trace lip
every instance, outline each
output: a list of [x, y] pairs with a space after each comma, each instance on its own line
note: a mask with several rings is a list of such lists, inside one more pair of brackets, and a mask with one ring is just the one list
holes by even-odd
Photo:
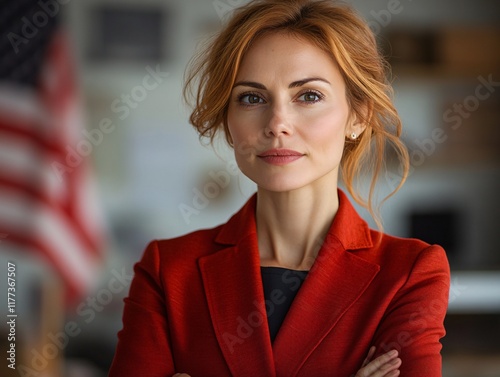
[[262, 153], [256, 156], [265, 162], [274, 165], [285, 165], [295, 161], [303, 157], [304, 154], [293, 150], [285, 149], [272, 149]]

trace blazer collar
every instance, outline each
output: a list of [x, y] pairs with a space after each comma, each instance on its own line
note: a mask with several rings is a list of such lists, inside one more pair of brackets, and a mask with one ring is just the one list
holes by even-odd
[[379, 266], [347, 251], [373, 246], [367, 224], [359, 217], [343, 192], [339, 190], [339, 209], [306, 280], [299, 291], [272, 346], [270, 340], [260, 270], [260, 261], [255, 222], [256, 194], [222, 227], [215, 241], [226, 246], [222, 249], [198, 260], [214, 330], [220, 347], [231, 373], [238, 376], [295, 376], [313, 352], [346, 312], [359, 298], [379, 271]]
[[[347, 251], [372, 247], [373, 245], [368, 225], [358, 214], [343, 191], [338, 189], [339, 203], [339, 208], [330, 228], [328, 234], [331, 237], [335, 237]], [[257, 199], [257, 194], [254, 194], [240, 210], [225, 223], [214, 241], [219, 243], [229, 245], [236, 245], [243, 238], [252, 234], [256, 234], [256, 227], [255, 214]]]

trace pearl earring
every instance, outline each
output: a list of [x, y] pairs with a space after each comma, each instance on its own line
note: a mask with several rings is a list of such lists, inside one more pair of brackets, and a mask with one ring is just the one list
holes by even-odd
[[351, 136], [351, 137], [354, 141], [357, 137], [357, 134], [356, 133], [352, 133]]

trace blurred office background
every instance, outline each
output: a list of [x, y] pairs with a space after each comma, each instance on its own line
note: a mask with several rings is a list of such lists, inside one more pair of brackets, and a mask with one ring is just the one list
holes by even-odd
[[[189, 112], [181, 98], [184, 70], [199, 43], [218, 29], [229, 12], [244, 0], [112, 0], [50, 1], [6, 1], [1, 9], [2, 33], [0, 64], [0, 260], [2, 281], [7, 274], [9, 261], [16, 264], [17, 366], [25, 366], [24, 375], [78, 377], [105, 377], [113, 355], [132, 269], [150, 239], [172, 237], [225, 222], [255, 190], [253, 184], [235, 170], [232, 154], [221, 142], [216, 149], [201, 145], [188, 120]], [[445, 246], [452, 269], [452, 286], [443, 355], [445, 377], [499, 377], [500, 365], [500, 255], [497, 239], [500, 227], [500, 3], [496, 0], [383, 0], [350, 2], [369, 21], [392, 65], [395, 102], [405, 125], [404, 137], [411, 152], [412, 171], [405, 186], [381, 209], [386, 232], [400, 236], [416, 237]], [[382, 192], [391, 188], [398, 177], [397, 165], [381, 181]], [[15, 199], [28, 195], [30, 199], [21, 201], [23, 216], [15, 209]], [[0, 326], [3, 353], [9, 327]], [[7, 287], [1, 282], [0, 302], [7, 303]], [[36, 120], [40, 105], [50, 119]], [[47, 67], [44, 84], [40, 90], [41, 67]], [[1, 375], [12, 375], [2, 362]], [[8, 308], [3, 303], [1, 311], [4, 319]], [[43, 212], [36, 204], [43, 197]], [[28, 157], [21, 154], [34, 145]]]

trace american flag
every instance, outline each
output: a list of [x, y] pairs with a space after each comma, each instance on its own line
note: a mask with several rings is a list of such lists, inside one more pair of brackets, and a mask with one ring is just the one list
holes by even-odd
[[2, 38], [0, 46], [0, 144], [0, 234], [6, 234], [0, 249], [10, 242], [18, 250], [37, 253], [43, 257], [51, 268], [59, 274], [66, 285], [67, 297], [73, 301], [93, 286], [103, 263], [103, 223], [92, 178], [88, 156], [74, 155], [72, 161], [68, 156], [82, 139], [83, 122], [74, 66], [71, 57], [68, 40], [59, 26], [55, 16], [49, 16], [47, 21], [30, 39], [23, 32], [22, 26], [37, 12], [41, 11], [36, 1], [4, 1], [0, 19]]

